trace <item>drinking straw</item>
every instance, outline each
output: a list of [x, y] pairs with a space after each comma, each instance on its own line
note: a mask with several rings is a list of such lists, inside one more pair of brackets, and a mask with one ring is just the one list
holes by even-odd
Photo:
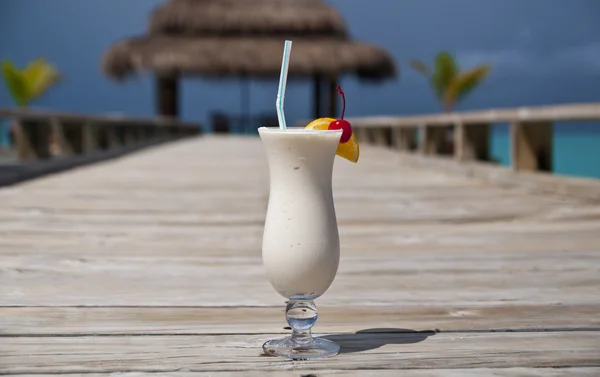
[[280, 78], [276, 102], [276, 106], [279, 125], [282, 130], [286, 130], [286, 122], [284, 112], [284, 101], [287, 79], [289, 64], [290, 53], [292, 44], [292, 41], [286, 39], [284, 47], [281, 70], [280, 74]]

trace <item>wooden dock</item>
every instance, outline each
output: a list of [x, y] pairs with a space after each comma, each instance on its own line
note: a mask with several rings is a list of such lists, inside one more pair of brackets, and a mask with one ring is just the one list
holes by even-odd
[[257, 137], [207, 136], [180, 140], [115, 159], [0, 189], [0, 374], [27, 376], [190, 376], [209, 371], [211, 376], [483, 376], [600, 376], [600, 201], [571, 195], [550, 194], [524, 188], [493, 185], [487, 181], [408, 163], [403, 155], [381, 147], [362, 145], [358, 165], [339, 159], [335, 163], [334, 194], [343, 251], [338, 274], [330, 290], [316, 301], [320, 315], [314, 332], [341, 343], [343, 353], [330, 359], [297, 362], [261, 355], [263, 341], [285, 335], [284, 300], [271, 288], [261, 264], [260, 247], [268, 194], [268, 170], [260, 141]]

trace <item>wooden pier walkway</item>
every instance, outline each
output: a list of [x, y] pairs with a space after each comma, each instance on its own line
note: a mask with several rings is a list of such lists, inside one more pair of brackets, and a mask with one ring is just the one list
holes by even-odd
[[408, 164], [398, 152], [362, 144], [361, 160], [355, 165], [338, 158], [335, 165], [334, 194], [342, 246], [340, 269], [331, 289], [317, 301], [320, 316], [314, 331], [342, 344], [342, 354], [328, 359], [295, 362], [261, 355], [262, 342], [285, 334], [284, 301], [269, 284], [261, 264], [260, 247], [268, 194], [268, 171], [259, 138], [207, 136], [180, 140], [116, 159], [0, 189], [0, 374], [27, 376], [190, 376], [207, 371], [212, 376], [467, 376], [600, 376], [600, 202], [587, 198], [546, 194], [517, 187], [503, 187], [441, 170], [432, 170]]

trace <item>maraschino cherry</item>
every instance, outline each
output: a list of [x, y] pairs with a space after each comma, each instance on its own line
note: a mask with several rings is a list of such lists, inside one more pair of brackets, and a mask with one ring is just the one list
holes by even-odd
[[328, 129], [333, 130], [342, 129], [342, 134], [340, 139], [340, 143], [345, 143], [349, 141], [352, 135], [352, 129], [351, 124], [347, 121], [343, 119], [344, 117], [346, 104], [345, 97], [344, 93], [339, 84], [336, 89], [342, 98], [343, 104], [341, 119], [333, 121], [329, 124]]

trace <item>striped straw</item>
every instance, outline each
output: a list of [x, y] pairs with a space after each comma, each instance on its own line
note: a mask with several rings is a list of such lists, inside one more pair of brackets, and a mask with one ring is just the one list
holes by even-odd
[[287, 79], [292, 41], [286, 39], [284, 47], [281, 70], [280, 74], [280, 78], [276, 102], [276, 106], [279, 125], [282, 130], [286, 130], [286, 122], [284, 112], [284, 101]]

